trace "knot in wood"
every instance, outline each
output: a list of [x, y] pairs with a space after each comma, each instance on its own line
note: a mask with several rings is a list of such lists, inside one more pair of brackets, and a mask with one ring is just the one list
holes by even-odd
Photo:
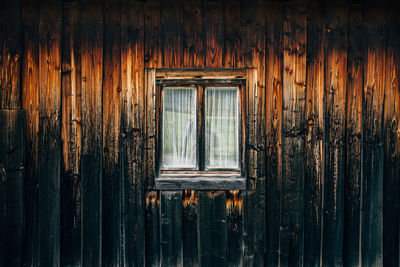
[[2, 182], [6, 182], [7, 180], [7, 176], [6, 171], [3, 165], [3, 164], [0, 163], [0, 178]]

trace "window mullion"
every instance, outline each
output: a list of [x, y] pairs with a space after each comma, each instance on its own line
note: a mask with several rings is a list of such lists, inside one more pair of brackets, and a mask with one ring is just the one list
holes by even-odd
[[203, 85], [198, 85], [197, 88], [197, 94], [198, 98], [197, 105], [197, 123], [198, 127], [197, 140], [198, 165], [199, 170], [202, 171], [204, 170], [205, 149], [204, 138], [204, 93], [205, 89]]

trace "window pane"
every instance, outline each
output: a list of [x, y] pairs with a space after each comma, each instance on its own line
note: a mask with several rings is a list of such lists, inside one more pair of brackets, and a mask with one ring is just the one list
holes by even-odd
[[167, 168], [191, 168], [196, 167], [196, 99], [195, 88], [173, 88], [169, 87], [163, 89], [163, 120], [162, 124], [163, 138], [163, 146], [162, 167]]
[[206, 168], [239, 168], [239, 121], [238, 98], [238, 88], [206, 88], [205, 112], [206, 120], [205, 124], [206, 152]]

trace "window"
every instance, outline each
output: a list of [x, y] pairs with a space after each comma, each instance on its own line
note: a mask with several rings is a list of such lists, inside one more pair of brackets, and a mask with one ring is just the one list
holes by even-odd
[[244, 189], [249, 188], [247, 179], [254, 164], [249, 161], [249, 155], [254, 153], [250, 150], [257, 146], [250, 143], [257, 138], [249, 138], [247, 133], [256, 131], [251, 129], [255, 124], [253, 119], [256, 113], [255, 76], [255, 70], [249, 69], [230, 70], [222, 69], [215, 70], [149, 69], [146, 73], [146, 111], [147, 147], [146, 164], [148, 185], [152, 188], [170, 190], [189, 189], [202, 190], [215, 190]]

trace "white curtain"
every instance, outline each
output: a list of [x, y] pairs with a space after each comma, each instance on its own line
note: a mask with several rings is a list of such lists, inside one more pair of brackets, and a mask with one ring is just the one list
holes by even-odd
[[206, 88], [205, 105], [205, 114], [206, 118], [205, 123], [206, 155], [206, 168], [220, 168], [235, 169], [239, 168], [239, 141], [238, 137], [239, 133], [239, 119], [238, 88]]
[[169, 87], [163, 89], [163, 117], [162, 126], [163, 136], [162, 145], [163, 149], [162, 164], [162, 168], [196, 168], [196, 93], [195, 88], [175, 88]]

